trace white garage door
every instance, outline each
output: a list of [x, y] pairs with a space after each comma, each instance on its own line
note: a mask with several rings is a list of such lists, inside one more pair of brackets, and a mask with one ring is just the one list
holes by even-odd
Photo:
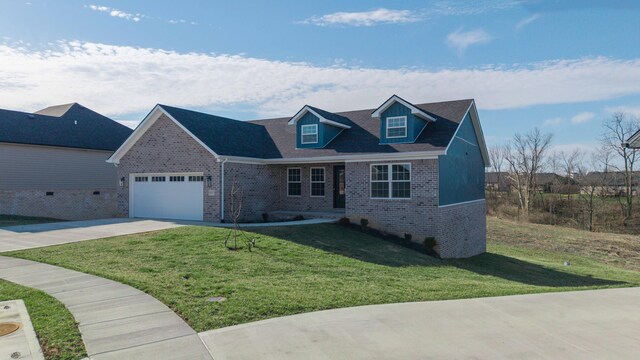
[[190, 173], [172, 173], [168, 174], [132, 174], [130, 194], [130, 217], [192, 220], [203, 221], [203, 175]]

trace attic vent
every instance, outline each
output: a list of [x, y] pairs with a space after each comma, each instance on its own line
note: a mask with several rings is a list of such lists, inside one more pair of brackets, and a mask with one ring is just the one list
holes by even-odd
[[78, 124], [77, 120], [74, 120], [74, 124], [77, 125]]
[[35, 116], [31, 114], [26, 115], [29, 117], [27, 118], [34, 119], [35, 117]]

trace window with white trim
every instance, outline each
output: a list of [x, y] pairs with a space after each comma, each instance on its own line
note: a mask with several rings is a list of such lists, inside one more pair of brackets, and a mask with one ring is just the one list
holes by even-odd
[[407, 136], [407, 116], [397, 116], [395, 117], [388, 117], [386, 120], [386, 138], [403, 138]]
[[152, 182], [165, 182], [166, 178], [165, 176], [152, 176]]
[[189, 176], [188, 179], [191, 182], [203, 182], [204, 180], [204, 176], [199, 175], [197, 176]]
[[310, 188], [311, 186], [310, 192], [312, 197], [325, 197], [325, 168], [321, 167], [312, 167], [310, 170]]
[[311, 144], [318, 143], [318, 126], [317, 124], [314, 124], [310, 125], [301, 125], [301, 143], [304, 144]]
[[370, 178], [371, 198], [382, 198], [405, 199], [411, 197], [411, 164], [381, 164], [379, 165], [371, 165], [370, 170]]
[[146, 182], [148, 181], [148, 177], [146, 176], [135, 176], [135, 182]]
[[301, 168], [288, 168], [287, 179], [287, 196], [301, 196]]
[[184, 176], [170, 176], [169, 179], [170, 182], [184, 182], [185, 178]]

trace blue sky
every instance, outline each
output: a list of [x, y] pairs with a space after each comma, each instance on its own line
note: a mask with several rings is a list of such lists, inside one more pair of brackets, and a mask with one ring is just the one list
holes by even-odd
[[524, 132], [536, 126], [554, 134], [554, 143], [558, 149], [594, 148], [602, 120], [619, 110], [640, 116], [640, 3], [636, 1], [402, 1], [80, 1], [0, 0], [0, 108], [30, 111], [58, 103], [77, 102], [131, 125], [140, 120], [158, 102], [243, 119], [292, 115], [306, 103], [332, 111], [374, 108], [394, 93], [416, 103], [475, 97], [488, 144], [502, 143], [515, 132]]

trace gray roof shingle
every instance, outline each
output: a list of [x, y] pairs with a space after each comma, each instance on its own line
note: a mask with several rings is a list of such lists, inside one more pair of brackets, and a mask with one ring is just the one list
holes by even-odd
[[161, 107], [218, 155], [258, 158], [280, 158], [278, 150], [264, 127], [250, 122], [240, 121], [214, 115], [207, 114], [164, 105], [158, 105]]
[[371, 117], [372, 109], [332, 113], [316, 108], [311, 108], [329, 119], [352, 127], [343, 131], [330, 143], [325, 148], [317, 149], [310, 148], [296, 149], [296, 127], [287, 124], [291, 117], [248, 121], [241, 121], [164, 105], [159, 105], [212, 150], [219, 155], [246, 157], [265, 159], [292, 158], [303, 158], [346, 155], [407, 152], [437, 151], [446, 149], [457, 128], [473, 101], [471, 99], [414, 105], [437, 119], [437, 121], [428, 123], [427, 127], [413, 144], [380, 144], [380, 120]]
[[131, 133], [131, 129], [85, 107], [76, 103], [47, 108], [33, 114], [23, 112], [0, 109], [0, 142], [52, 146], [88, 149], [114, 151], [124, 142]]

